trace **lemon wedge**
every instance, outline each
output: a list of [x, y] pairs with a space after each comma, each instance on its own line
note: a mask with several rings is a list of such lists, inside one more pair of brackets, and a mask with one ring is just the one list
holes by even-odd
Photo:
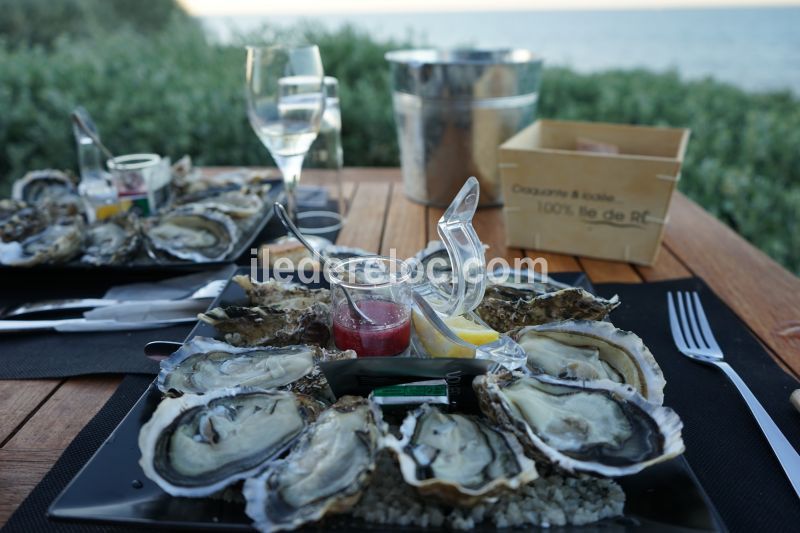
[[[425, 349], [431, 357], [473, 358], [475, 355], [474, 350], [454, 343], [443, 336], [416, 308], [412, 317], [417, 335]], [[467, 342], [474, 345], [483, 345], [499, 339], [499, 332], [475, 323], [463, 316], [457, 316], [442, 319], [458, 337]]]

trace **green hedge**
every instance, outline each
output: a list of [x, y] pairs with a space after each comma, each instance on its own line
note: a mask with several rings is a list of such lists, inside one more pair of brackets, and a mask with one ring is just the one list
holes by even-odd
[[[188, 152], [199, 165], [264, 165], [270, 160], [246, 121], [243, 97], [244, 53], [240, 45], [210, 44], [195, 23], [174, 15], [160, 32], [147, 32], [135, 24], [102, 31], [102, 24], [88, 33], [84, 29], [44, 41], [0, 32], [0, 195], [7, 195], [11, 181], [30, 169], [52, 167], [75, 168], [76, 161], [68, 114], [79, 103], [91, 112], [111, 149], [120, 152], [154, 151], [177, 158]], [[800, 274], [800, 98], [786, 92], [754, 94], [711, 80], [685, 82], [674, 72], [658, 74], [642, 70], [579, 74], [563, 68], [545, 69], [539, 111], [545, 117], [689, 127], [692, 133], [680, 188], [764, 251], [795, 272]], [[365, 31], [346, 28], [332, 32], [300, 27], [280, 32], [265, 28], [255, 40], [302, 39], [320, 43], [327, 72], [340, 79], [345, 161], [350, 166], [397, 165], [398, 161], [385, 52], [408, 43], [374, 42]]]

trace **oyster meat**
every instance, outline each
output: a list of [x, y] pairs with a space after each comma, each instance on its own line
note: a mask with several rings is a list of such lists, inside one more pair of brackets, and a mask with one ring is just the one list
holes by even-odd
[[82, 228], [81, 224], [52, 224], [40, 232], [26, 238], [22, 241], [0, 242], [0, 264], [15, 266], [32, 266], [42, 264], [57, 264], [66, 262], [75, 257], [81, 250], [83, 241]]
[[115, 265], [123, 263], [134, 256], [139, 248], [141, 241], [139, 222], [135, 215], [131, 214], [126, 216], [116, 217], [109, 220], [96, 222], [87, 229], [85, 236], [84, 254], [81, 258], [82, 262], [97, 265]]
[[253, 521], [256, 528], [263, 532], [295, 529], [304, 524], [317, 521], [329, 514], [347, 512], [357, 503], [374, 469], [380, 438], [380, 411], [368, 400], [360, 397], [344, 396], [328, 410], [306, 431], [287, 457], [266, 470], [261, 476], [245, 481], [243, 493], [247, 501], [246, 512]]
[[647, 400], [657, 405], [663, 404], [665, 380], [662, 372], [655, 359], [640, 337], [630, 332], [618, 329], [608, 322], [577, 320], [569, 320], [521, 328], [510, 335], [527, 352], [527, 369], [536, 374], [545, 374], [562, 379], [588, 381], [605, 379], [630, 385]]
[[254, 346], [261, 345], [284, 346], [296, 344], [312, 344], [322, 346], [327, 346], [331, 335], [329, 325], [329, 305], [321, 303], [314, 303], [307, 307], [295, 308], [297, 301], [287, 300], [286, 302], [269, 306], [249, 307], [230, 306], [223, 308], [218, 307], [197, 315], [200, 320], [213, 326], [224, 335], [226, 342], [236, 346]]
[[506, 332], [518, 327], [540, 324], [569, 319], [601, 320], [620, 304], [616, 296], [606, 299], [594, 295], [579, 287], [566, 287], [561, 284], [547, 283], [538, 281], [530, 283], [516, 283], [508, 282], [487, 284], [484, 297], [475, 311], [490, 326], [497, 331]]
[[210, 495], [237, 481], [253, 475], [262, 469], [264, 465], [285, 450], [318, 415], [320, 407], [315, 400], [283, 391], [268, 391], [250, 388], [219, 389], [204, 395], [186, 395], [162, 400], [150, 419], [141, 429], [138, 441], [141, 457], [139, 463], [146, 476], [171, 495], [199, 497]]
[[477, 417], [458, 414], [447, 414], [432, 406], [425, 404], [406, 417], [400, 429], [400, 439], [388, 434], [384, 444], [393, 451], [398, 459], [403, 478], [421, 494], [451, 505], [472, 506], [486, 498], [508, 489], [516, 489], [538, 477], [534, 462], [526, 457], [518, 441], [512, 434], [493, 428]]
[[503, 373], [478, 376], [473, 383], [483, 412], [498, 425], [516, 435], [529, 456], [569, 472], [582, 472], [609, 477], [634, 474], [649, 466], [672, 458], [682, 453], [684, 446], [681, 436], [682, 423], [676, 413], [667, 407], [653, 405], [645, 400], [630, 387], [606, 382], [602, 385], [586, 383], [569, 383], [546, 376], [525, 376], [518, 374]]
[[273, 279], [263, 282], [254, 281], [247, 275], [237, 275], [232, 278], [247, 294], [250, 304], [254, 306], [278, 306], [282, 309], [303, 309], [317, 303], [330, 304], [330, 291], [326, 289], [312, 289], [299, 284], [281, 282]]
[[223, 213], [213, 210], [209, 210], [197, 205], [187, 205], [169, 211], [146, 221], [144, 228], [149, 253], [156, 261], [162, 253], [175, 258], [197, 262], [223, 261], [232, 251], [239, 236], [239, 230], [231, 218]]
[[356, 358], [354, 351], [329, 353], [316, 346], [256, 347], [235, 347], [221, 341], [204, 337], [194, 337], [168, 358], [161, 362], [161, 368], [156, 384], [161, 391], [172, 395], [205, 393], [222, 388], [238, 386], [258, 387], [264, 389], [283, 387], [331, 402], [335, 400], [318, 365], [320, 361], [336, 359]]
[[246, 219], [257, 215], [263, 213], [265, 205], [263, 200], [260, 195], [240, 190], [230, 190], [228, 191], [216, 191], [212, 194], [202, 193], [198, 195], [185, 196], [179, 200], [179, 204], [185, 204], [200, 205], [207, 209], [214, 209], [222, 212], [235, 219]]

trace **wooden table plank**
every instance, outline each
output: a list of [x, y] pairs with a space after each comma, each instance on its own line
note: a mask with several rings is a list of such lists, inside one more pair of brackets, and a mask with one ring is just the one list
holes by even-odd
[[42, 450], [38, 451], [26, 450], [14, 450], [0, 449], [0, 527], [5, 524], [16, 509], [50, 469], [60, 456], [63, 450]]
[[391, 183], [375, 183], [365, 182], [358, 185], [348, 215], [348, 222], [341, 231], [337, 240], [337, 244], [345, 246], [359, 247], [377, 253], [380, 249], [388, 201], [391, 190]]
[[666, 247], [693, 272], [700, 277], [744, 320], [760, 339], [776, 353], [796, 374], [800, 374], [800, 280], [686, 197], [676, 192], [673, 201], [665, 236]]
[[670, 250], [662, 246], [655, 264], [649, 267], [639, 266], [635, 267], [641, 277], [647, 281], [658, 281], [675, 279], [689, 277], [693, 275]]
[[401, 186], [394, 185], [392, 189], [380, 252], [383, 255], [390, 255], [393, 248], [398, 259], [407, 259], [411, 257], [424, 247], [427, 243], [425, 206], [413, 202], [405, 198]]
[[554, 273], [561, 272], [579, 272], [583, 270], [577, 259], [573, 256], [550, 252], [535, 250], [527, 250], [525, 256], [535, 260], [539, 258], [544, 259], [547, 263], [548, 272]]
[[641, 278], [635, 269], [630, 264], [582, 257], [579, 261], [583, 269], [587, 274], [593, 283], [627, 282], [634, 283], [641, 282]]
[[57, 388], [61, 384], [61, 380], [2, 380], [0, 384], [0, 445], [6, 442], [14, 433], [45, 401]]

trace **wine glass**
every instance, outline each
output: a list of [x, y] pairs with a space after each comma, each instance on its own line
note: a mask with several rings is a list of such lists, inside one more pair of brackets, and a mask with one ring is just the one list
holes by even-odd
[[295, 189], [299, 181], [304, 158], [319, 132], [325, 105], [324, 74], [318, 46], [314, 45], [291, 47], [279, 46], [248, 46], [246, 64], [246, 86], [248, 117], [252, 127], [273, 158], [280, 170], [285, 183], [290, 216], [295, 220], [297, 209], [295, 198]]

